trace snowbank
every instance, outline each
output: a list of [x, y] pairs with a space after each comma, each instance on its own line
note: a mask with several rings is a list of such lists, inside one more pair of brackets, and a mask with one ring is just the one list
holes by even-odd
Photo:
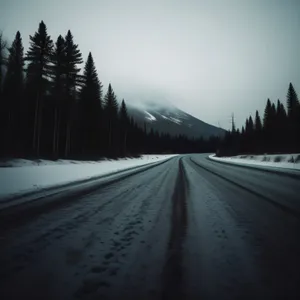
[[251, 165], [263, 167], [271, 167], [276, 168], [287, 169], [300, 170], [300, 154], [279, 154], [269, 155], [241, 155], [229, 157], [217, 157], [214, 155], [210, 155], [209, 158], [217, 161], [230, 162], [228, 163], [247, 165]]
[[42, 160], [34, 161], [19, 159], [6, 162], [0, 165], [0, 199], [20, 194], [67, 183], [108, 174], [138, 166], [146, 165], [155, 162], [161, 161], [176, 155], [144, 155], [139, 158], [112, 160], [94, 161], [89, 162], [65, 160], [53, 161]]

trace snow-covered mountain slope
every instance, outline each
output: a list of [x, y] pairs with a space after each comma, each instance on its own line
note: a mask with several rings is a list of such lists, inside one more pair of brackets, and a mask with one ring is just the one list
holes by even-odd
[[140, 126], [144, 126], [144, 122], [148, 129], [152, 128], [159, 131], [159, 132], [168, 133], [172, 135], [177, 135], [181, 134], [190, 137], [200, 138], [199, 137], [207, 138], [211, 136], [222, 136], [225, 134], [225, 130], [212, 125], [206, 123], [200, 120], [169, 104], [168, 106], [161, 106], [154, 103], [147, 103], [142, 105], [136, 105], [128, 104], [128, 111], [129, 115], [133, 117]]

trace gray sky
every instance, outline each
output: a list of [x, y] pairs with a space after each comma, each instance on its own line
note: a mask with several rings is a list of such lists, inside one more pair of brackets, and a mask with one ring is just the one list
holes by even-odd
[[241, 126], [248, 115], [254, 113], [257, 108], [262, 114], [268, 97], [275, 101], [279, 98], [284, 101], [289, 82], [293, 82], [296, 91], [300, 94], [300, 0], [174, 0], [170, 1], [158, 0], [50, 0], [0, 0], [0, 29], [11, 43], [17, 30], [22, 34], [25, 50], [28, 49], [29, 34], [34, 34], [43, 19], [54, 42], [59, 34], [65, 35], [70, 28], [85, 60], [88, 52], [92, 51], [100, 78], [106, 88], [110, 81], [119, 99], [124, 98], [127, 102], [145, 100], [168, 101], [185, 111], [206, 122], [226, 128], [230, 128], [230, 114], [234, 112], [237, 126]]

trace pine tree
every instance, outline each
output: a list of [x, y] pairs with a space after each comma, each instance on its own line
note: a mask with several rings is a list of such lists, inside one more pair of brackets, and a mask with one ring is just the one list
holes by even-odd
[[[4, 71], [4, 67], [6, 63], [6, 57], [7, 43], [3, 36], [2, 32], [0, 32], [0, 98], [2, 94], [3, 81], [4, 77], [3, 75]], [[1, 101], [1, 97], [0, 99]]]
[[[2, 144], [5, 144], [6, 129], [7, 123], [7, 106], [3, 96], [2, 90], [3, 86], [3, 82], [6, 60], [6, 56], [7, 44], [3, 36], [2, 32], [0, 32], [0, 108], [1, 106], [0, 113], [0, 140]], [[0, 154], [1, 156], [5, 155], [5, 151], [4, 147], [0, 147]]]
[[254, 129], [254, 123], [252, 117], [253, 116], [250, 116], [248, 122], [248, 131], [251, 135], [253, 133]]
[[262, 130], [262, 125], [261, 118], [260, 118], [258, 110], [256, 110], [255, 121], [255, 128], [256, 132], [261, 132]]
[[23, 73], [24, 63], [24, 49], [22, 43], [22, 39], [19, 31], [18, 31], [12, 44], [9, 50], [9, 55], [7, 65], [7, 70], [4, 83], [3, 92], [7, 116], [7, 125], [6, 129], [8, 137], [7, 143], [10, 147], [10, 153], [14, 152], [15, 155], [17, 150], [20, 153], [20, 143], [23, 137], [21, 132], [22, 126], [21, 127], [22, 111], [22, 100], [24, 85], [24, 77]]
[[265, 150], [268, 152], [274, 152], [274, 146], [276, 142], [276, 108], [274, 103], [271, 103], [270, 99], [268, 99], [264, 114], [264, 134]]
[[119, 111], [120, 128], [121, 146], [122, 152], [121, 154], [122, 156], [126, 156], [127, 152], [127, 139], [129, 123], [130, 122], [128, 114], [126, 105], [124, 99], [123, 99], [121, 104], [120, 113]]
[[243, 125], [242, 127], [241, 134], [244, 135], [245, 133], [245, 129]]
[[276, 137], [277, 133], [276, 116], [276, 107], [274, 103], [272, 103], [271, 108], [271, 147], [273, 150], [274, 151], [276, 147]]
[[10, 92], [14, 92], [12, 88], [20, 90], [21, 93], [23, 89], [24, 79], [23, 71], [24, 63], [24, 49], [22, 43], [22, 39], [19, 30], [16, 34], [15, 39], [12, 44], [12, 45], [9, 49], [9, 55], [7, 65], [7, 70], [6, 74], [4, 87], [10, 90], [8, 91]]
[[295, 116], [296, 117], [299, 104], [299, 102], [297, 94], [292, 84], [293, 83], [290, 83], [287, 95], [287, 99], [288, 117], [292, 120], [294, 120]]
[[276, 107], [274, 103], [272, 103], [271, 108], [271, 118], [273, 124], [276, 118]]
[[33, 149], [38, 157], [40, 153], [40, 137], [41, 133], [42, 111], [44, 97], [49, 84], [48, 78], [50, 77], [51, 69], [51, 60], [53, 47], [53, 43], [50, 37], [47, 33], [47, 29], [45, 24], [42, 20], [37, 31], [34, 36], [30, 36], [30, 46], [25, 58], [25, 60], [29, 62], [27, 69], [27, 83], [34, 92], [35, 97], [34, 102], [34, 110], [33, 117], [34, 121], [33, 130]]
[[83, 79], [83, 85], [80, 94], [79, 112], [80, 118], [79, 116], [80, 125], [79, 123], [80, 138], [82, 153], [86, 153], [86, 155], [96, 156], [100, 154], [101, 148], [101, 132], [102, 104], [102, 85], [100, 81], [95, 67], [93, 58], [91, 53], [89, 53], [88, 58], [85, 65]]
[[255, 123], [254, 127], [255, 133], [254, 132], [255, 139], [255, 143], [256, 153], [260, 153], [262, 149], [262, 124], [260, 116], [258, 110], [256, 110], [255, 119]]
[[236, 131], [235, 123], [234, 118], [234, 114], [232, 114], [231, 120], [232, 118], [231, 123], [232, 127], [231, 131], [233, 135]]
[[51, 76], [53, 81], [52, 92], [52, 101], [54, 108], [53, 133], [52, 150], [52, 154], [53, 158], [57, 158], [59, 154], [60, 131], [60, 127], [64, 101], [65, 103], [66, 91], [65, 87], [66, 85], [65, 75], [66, 61], [66, 57], [65, 40], [60, 34], [56, 42], [52, 57], [52, 69]]
[[101, 106], [102, 92], [102, 88], [103, 88], [102, 84], [99, 79], [91, 52], [90, 52], [86, 63], [85, 65], [83, 79], [83, 85], [81, 91], [81, 95], [82, 97], [91, 98], [96, 101], [97, 105], [100, 104]]
[[107, 131], [108, 135], [108, 154], [111, 155], [115, 155], [115, 151], [113, 151], [114, 140], [116, 139], [116, 129], [118, 121], [118, 103], [114, 92], [111, 86], [111, 84], [109, 84], [107, 93], [106, 94], [104, 100], [104, 105], [105, 121], [106, 125], [105, 127]]
[[82, 81], [82, 77], [78, 75], [80, 71], [82, 69], [77, 66], [83, 63], [82, 55], [79, 49], [78, 50], [78, 45], [74, 43], [73, 36], [70, 30], [69, 29], [65, 38], [65, 43], [66, 59], [65, 63], [66, 63], [65, 67], [66, 83], [67, 92], [69, 96], [74, 96], [74, 95], [76, 91], [76, 87], [79, 86]]
[[299, 102], [297, 94], [292, 84], [293, 83], [290, 83], [287, 95], [287, 99], [288, 119], [288, 127], [289, 143], [292, 151], [300, 150], [299, 146], [300, 148], [300, 113]]
[[269, 131], [270, 130], [272, 115], [272, 107], [270, 99], [268, 99], [267, 102], [264, 113], [263, 126], [265, 131]]
[[65, 52], [66, 50], [65, 64], [66, 91], [67, 102], [66, 100], [65, 114], [64, 117], [65, 122], [64, 126], [65, 130], [65, 143], [64, 156], [68, 158], [70, 151], [71, 139], [71, 135], [72, 121], [74, 117], [75, 105], [76, 94], [77, 88], [82, 83], [82, 78], [79, 74], [81, 69], [77, 66], [83, 62], [82, 58], [82, 54], [78, 48], [78, 45], [74, 43], [73, 36], [69, 29], [65, 38]]
[[286, 137], [288, 129], [287, 116], [286, 111], [283, 105], [280, 101], [279, 99], [277, 100], [276, 113], [275, 130], [277, 138], [276, 141], [276, 150], [279, 151], [285, 151], [286, 147], [287, 141]]
[[25, 58], [29, 63], [27, 70], [27, 78], [28, 82], [33, 83], [36, 87], [39, 83], [38, 89], [39, 87], [40, 92], [45, 92], [48, 82], [47, 80], [51, 71], [51, 60], [53, 48], [53, 42], [50, 37], [47, 33], [47, 28], [44, 22], [42, 20], [37, 31], [34, 36], [30, 36], [30, 46]]

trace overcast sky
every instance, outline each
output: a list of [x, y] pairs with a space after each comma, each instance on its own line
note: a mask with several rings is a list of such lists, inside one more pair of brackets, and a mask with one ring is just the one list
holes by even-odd
[[275, 101], [279, 98], [284, 102], [289, 82], [292, 82], [300, 95], [300, 0], [174, 0], [170, 1], [158, 0], [50, 0], [0, 0], [0, 29], [11, 43], [17, 30], [22, 34], [25, 50], [28, 49], [29, 34], [34, 35], [40, 21], [44, 21], [54, 42], [59, 34], [65, 35], [69, 28], [73, 34], [75, 41], [79, 46], [84, 58], [92, 51], [100, 79], [106, 88], [110, 81], [119, 99], [124, 98], [127, 102], [145, 100], [169, 101], [181, 109], [206, 122], [226, 128], [230, 128], [230, 115], [234, 112], [237, 125], [241, 126], [248, 114], [254, 114], [257, 108], [262, 114], [268, 97]]

